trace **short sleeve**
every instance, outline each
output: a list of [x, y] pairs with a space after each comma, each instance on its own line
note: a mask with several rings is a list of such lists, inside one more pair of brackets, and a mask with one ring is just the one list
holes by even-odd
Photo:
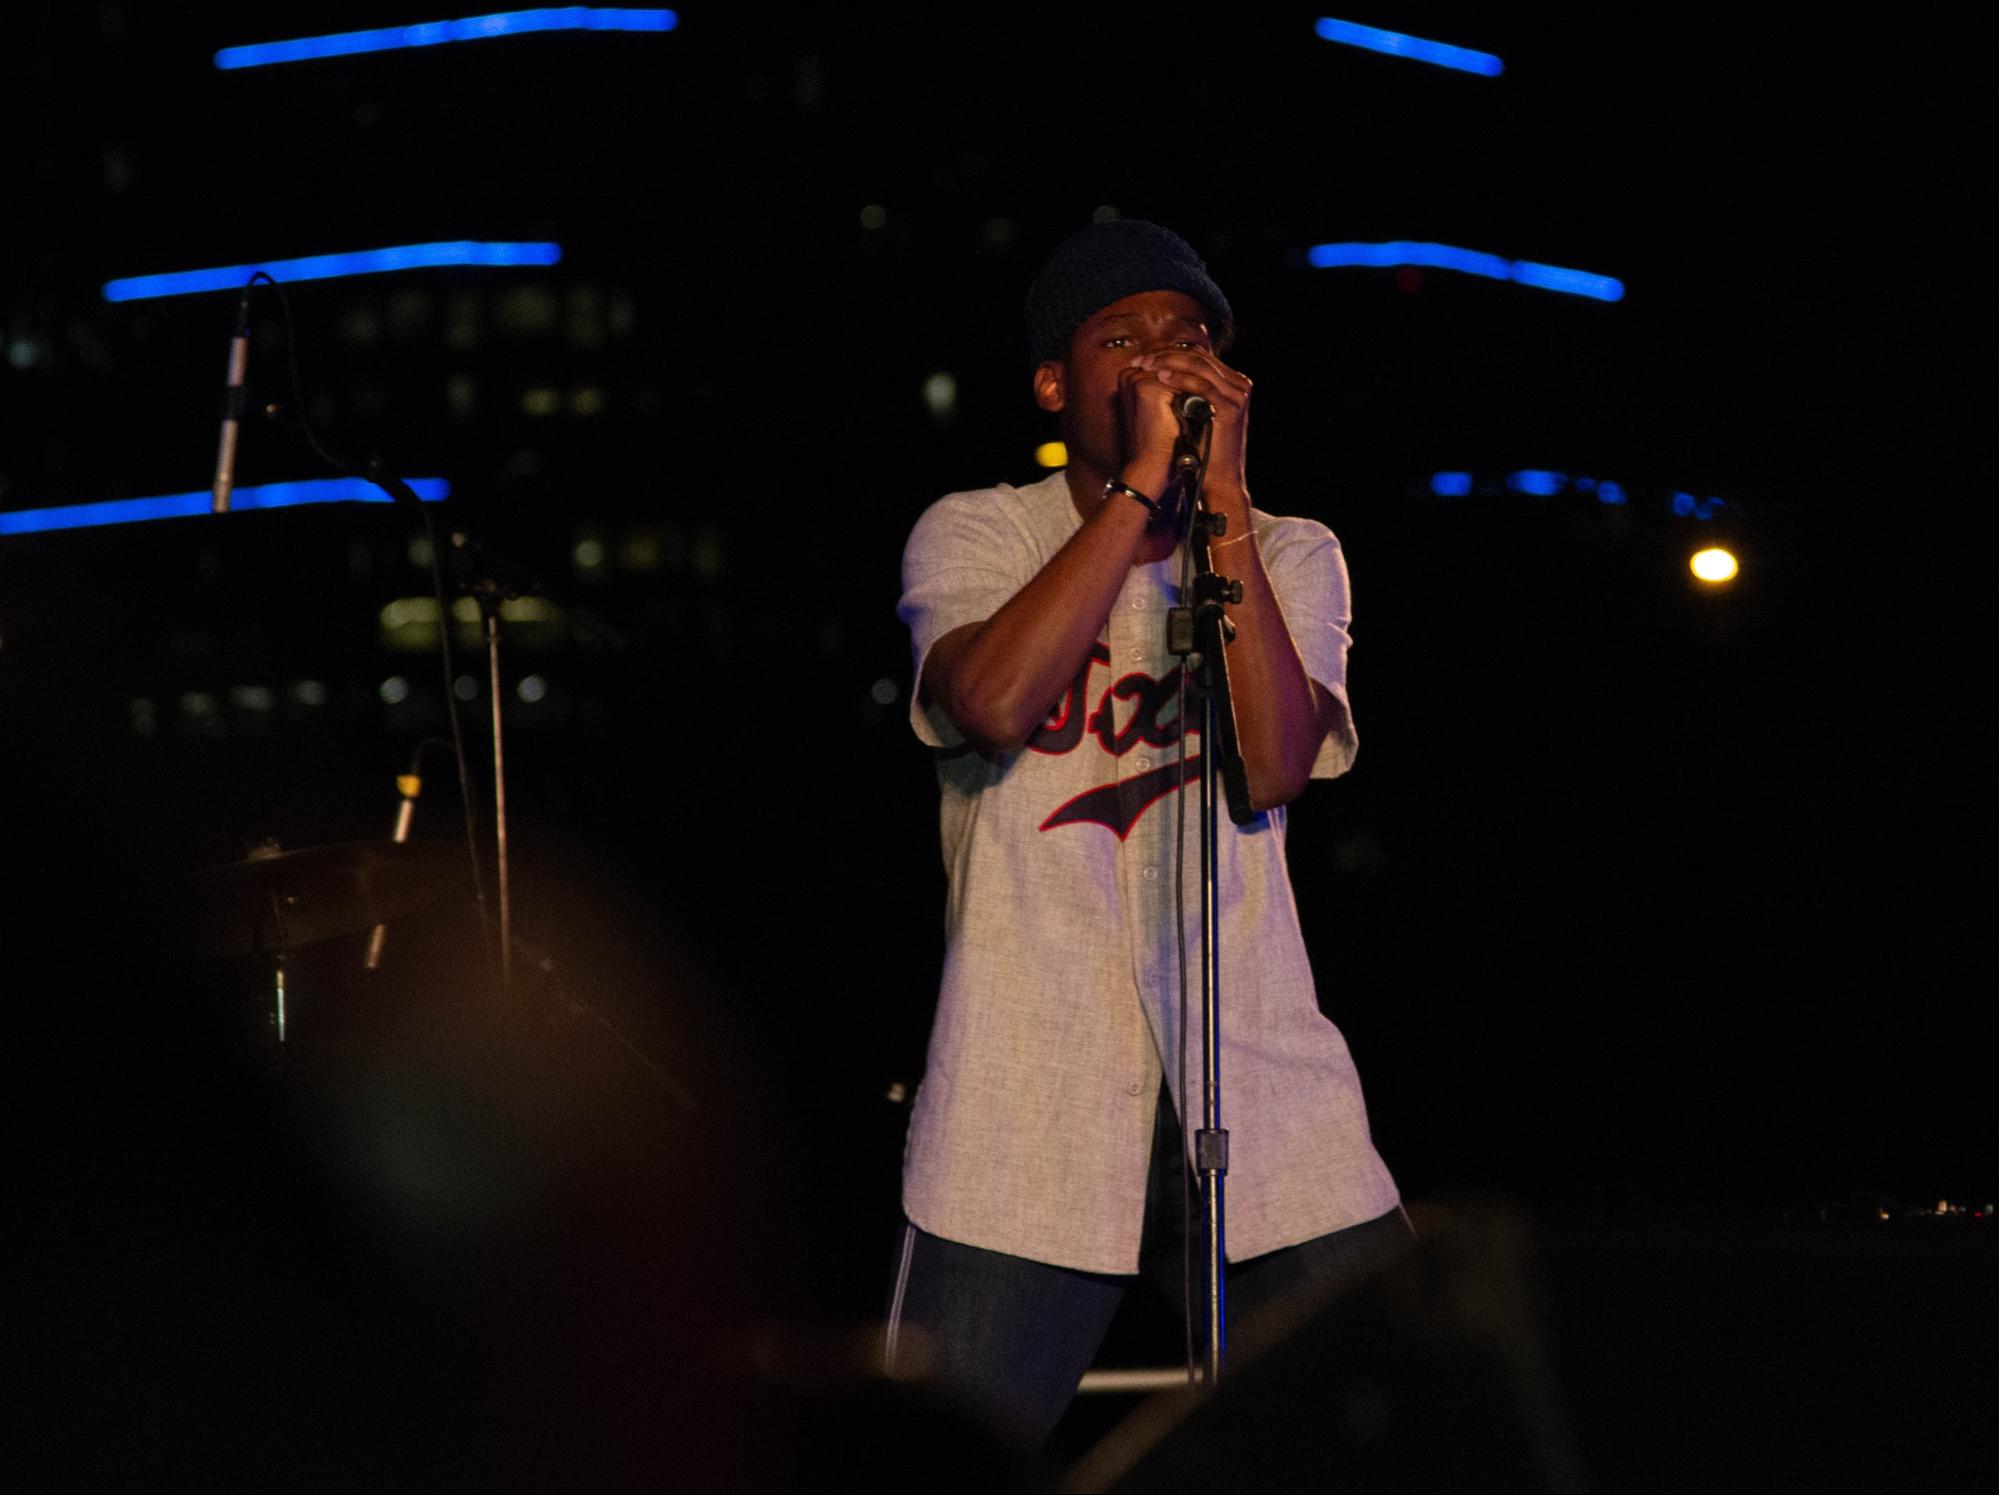
[[965, 740], [941, 705], [921, 701], [921, 683], [928, 654], [938, 639], [960, 627], [986, 620], [1015, 595], [1031, 576], [1033, 570], [1025, 536], [1002, 508], [1006, 489], [951, 494], [937, 501], [919, 518], [904, 549], [898, 615], [910, 631], [914, 668], [910, 698], [910, 724], [920, 740], [930, 747], [951, 748]]
[[1340, 703], [1341, 725], [1321, 743], [1311, 771], [1314, 778], [1334, 778], [1350, 769], [1358, 746], [1346, 684], [1346, 666], [1352, 618], [1348, 571], [1339, 541], [1326, 526], [1310, 519], [1258, 517], [1259, 548], [1287, 625], [1298, 648], [1308, 677], [1322, 686]]

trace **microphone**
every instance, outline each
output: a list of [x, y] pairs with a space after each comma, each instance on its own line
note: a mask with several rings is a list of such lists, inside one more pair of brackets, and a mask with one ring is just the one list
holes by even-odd
[[1212, 404], [1201, 395], [1189, 393], [1175, 396], [1172, 404], [1182, 429], [1176, 444], [1172, 467], [1176, 475], [1188, 474], [1201, 466], [1200, 441], [1201, 432], [1213, 418]]
[[212, 513], [228, 513], [235, 482], [235, 466], [244, 400], [244, 390], [249, 344], [250, 285], [245, 284], [239, 299], [235, 329], [230, 345], [217, 459], [212, 488]]
[[[421, 743], [413, 755], [408, 771], [397, 776], [396, 782], [401, 799], [391, 838], [394, 844], [406, 844], [409, 838], [416, 801], [422, 789], [421, 768], [423, 747]], [[372, 929], [369, 943], [364, 959], [364, 968], [371, 971], [379, 969], [385, 949], [387, 925], [377, 924]]]

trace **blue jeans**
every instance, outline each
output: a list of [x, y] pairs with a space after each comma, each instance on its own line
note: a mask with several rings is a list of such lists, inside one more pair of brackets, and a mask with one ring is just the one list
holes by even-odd
[[[888, 1318], [887, 1363], [892, 1373], [919, 1374], [963, 1396], [1003, 1434], [1026, 1448], [1039, 1448], [1060, 1418], [1093, 1360], [1132, 1277], [1063, 1268], [937, 1238], [905, 1220], [899, 1240]], [[1399, 1208], [1377, 1219], [1229, 1266], [1225, 1275], [1227, 1317], [1231, 1329], [1253, 1322], [1264, 1307], [1310, 1284], [1329, 1294], [1410, 1247], [1414, 1239]], [[1139, 1271], [1177, 1304], [1183, 1301], [1182, 1181], [1187, 1173], [1176, 1116], [1163, 1090], [1155, 1130]], [[1205, 1303], [1204, 1274], [1196, 1268], [1196, 1303]], [[1195, 1250], [1201, 1250], [1196, 1199]]]

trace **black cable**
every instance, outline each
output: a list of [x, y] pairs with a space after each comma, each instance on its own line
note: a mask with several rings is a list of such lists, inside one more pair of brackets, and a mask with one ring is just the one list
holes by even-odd
[[420, 773], [422, 759], [425, 751], [433, 747], [443, 748], [448, 752], [452, 750], [452, 744], [449, 740], [434, 736], [426, 736], [419, 740], [413, 755], [411, 771]]
[[[443, 702], [451, 728], [450, 744], [456, 765], [475, 900], [484, 930], [485, 890], [477, 837], [476, 812], [454, 686], [455, 672], [450, 640], [450, 613], [443, 580], [435, 527], [428, 507], [419, 502], [417, 509], [424, 525], [434, 597], [438, 608], [438, 632], [443, 679]], [[376, 471], [359, 469], [327, 450], [313, 430], [302, 392], [295, 327], [289, 298], [282, 284], [261, 269], [251, 275], [245, 289], [265, 282], [277, 293], [284, 322], [287, 362], [298, 427], [311, 450], [326, 464], [341, 473], [368, 481], [395, 497]]]
[[436, 531], [428, 508], [419, 504], [419, 512], [423, 520], [434, 596], [438, 610], [438, 630], [444, 706], [451, 729], [451, 742], [459, 783], [468, 854], [473, 880], [475, 904], [483, 914], [486, 904], [482, 867], [477, 836], [476, 813], [455, 690], [455, 668], [450, 645], [450, 610], [443, 581]]

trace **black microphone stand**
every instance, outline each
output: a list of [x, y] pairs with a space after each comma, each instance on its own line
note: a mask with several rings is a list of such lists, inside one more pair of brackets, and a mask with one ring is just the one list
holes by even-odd
[[506, 601], [541, 590], [535, 581], [460, 530], [450, 536], [460, 591], [474, 598], [480, 610], [488, 666], [490, 703], [490, 730], [493, 760], [497, 906], [502, 991], [513, 991], [513, 931], [509, 845], [509, 825], [506, 792], [500, 639], [501, 608]]
[[[443, 669], [443, 704], [451, 730], [451, 743], [458, 775], [476, 905], [484, 929], [487, 917], [484, 883], [475, 831], [475, 820], [468, 767], [455, 698], [455, 673], [451, 657], [449, 604], [444, 585], [436, 531], [428, 509], [408, 483], [390, 471], [379, 457], [371, 458], [364, 469], [354, 469], [339, 461], [312, 439], [314, 449], [339, 470], [365, 478], [391, 497], [397, 505], [410, 509], [422, 524], [428, 547], [435, 600], [438, 607], [439, 644]], [[505, 986], [511, 957], [503, 945], [501, 952], [502, 981]], [[502, 874], [504, 879], [504, 821], [501, 822]], [[496, 733], [498, 729], [497, 696], [494, 705]], [[495, 747], [497, 765], [499, 748], [497, 741]]]
[[[1180, 604], [1168, 611], [1168, 651], [1181, 658], [1183, 677], [1200, 703], [1202, 740], [1200, 800], [1203, 1102], [1202, 1124], [1195, 1133], [1195, 1163], [1201, 1186], [1206, 1254], [1206, 1382], [1217, 1385], [1225, 1340], [1225, 1177], [1228, 1166], [1228, 1133], [1221, 1123], [1220, 1000], [1219, 806], [1225, 797], [1233, 824], [1242, 825], [1256, 818], [1238, 741], [1225, 648], [1235, 632], [1223, 605], [1241, 601], [1242, 583], [1213, 571], [1209, 543], [1225, 534], [1226, 517], [1205, 508], [1206, 432], [1199, 440], [1184, 440], [1175, 460], [1186, 527]], [[1183, 693], [1183, 717], [1189, 703]]]
[[[485, 895], [475, 828], [475, 815], [461, 725], [455, 705], [448, 611], [434, 529], [428, 509], [406, 482], [394, 476], [378, 457], [359, 470], [327, 449], [314, 432], [305, 404], [299, 369], [298, 341], [286, 287], [262, 269], [249, 275], [241, 292], [230, 356], [221, 445], [212, 504], [216, 512], [226, 512], [234, 485], [234, 457], [243, 406], [248, 350], [248, 314], [251, 289], [261, 281], [276, 293], [283, 318], [290, 387], [295, 408], [291, 418], [306, 446], [336, 471], [371, 482], [399, 505], [411, 509], [421, 523], [429, 545], [431, 577], [438, 608], [438, 638], [445, 706], [458, 781], [474, 897], [484, 926]], [[273, 400], [263, 408], [264, 417], [276, 423], [285, 417], [284, 406]]]
[[[312, 428], [305, 404], [299, 370], [298, 342], [289, 299], [282, 284], [261, 269], [248, 277], [239, 302], [236, 334], [232, 342], [221, 456], [229, 465], [227, 489], [219, 467], [214, 504], [217, 511], [227, 510], [228, 488], [233, 488], [233, 438], [227, 417], [241, 414], [243, 372], [247, 355], [247, 316], [250, 288], [262, 281], [277, 293], [284, 321], [288, 369], [297, 429], [307, 446], [334, 470], [372, 483], [420, 521], [427, 541], [434, 595], [438, 606], [438, 641], [442, 670], [443, 704], [451, 731], [450, 743], [455, 761], [475, 903], [479, 911], [482, 931], [488, 930], [483, 874], [476, 833], [476, 816], [460, 718], [456, 709], [449, 612], [436, 533], [429, 509], [405, 481], [394, 474], [378, 456], [358, 468], [327, 449]], [[282, 418], [284, 407], [272, 401], [262, 413], [274, 422]], [[502, 969], [510, 968], [512, 951], [502, 946]], [[496, 735], [499, 725], [496, 672], [494, 715]]]
[[593, 612], [578, 606], [542, 581], [539, 576], [461, 529], [451, 533], [453, 561], [459, 589], [478, 603], [488, 663], [494, 791], [497, 906], [501, 983], [505, 991], [513, 987], [514, 945], [504, 747], [505, 742], [500, 651], [501, 609], [506, 602], [525, 596], [543, 597], [562, 609], [572, 623], [591, 636], [621, 647], [627, 641], [622, 633]]

